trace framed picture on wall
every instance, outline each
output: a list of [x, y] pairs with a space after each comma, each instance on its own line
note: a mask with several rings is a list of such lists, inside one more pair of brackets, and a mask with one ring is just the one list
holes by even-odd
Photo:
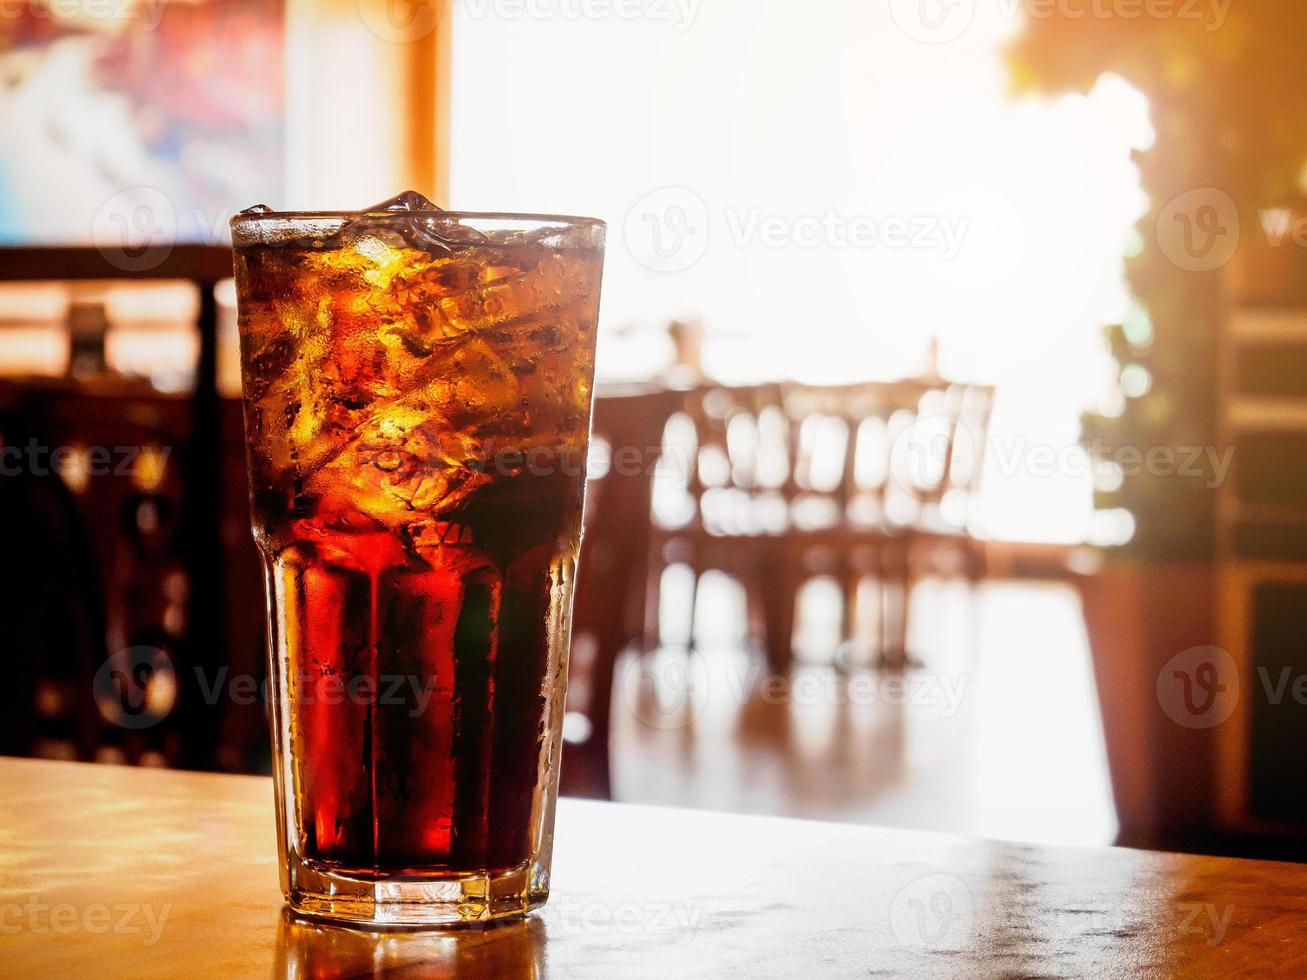
[[285, 0], [140, 0], [108, 4], [70, 4], [49, 0], [26, 0], [0, 20], [0, 245], [172, 242], [225, 243], [229, 214], [254, 202], [281, 198], [285, 180]]

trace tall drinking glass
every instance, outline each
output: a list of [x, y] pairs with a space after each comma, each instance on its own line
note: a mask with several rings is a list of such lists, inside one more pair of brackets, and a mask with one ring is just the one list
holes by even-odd
[[381, 926], [457, 924], [518, 916], [547, 900], [574, 576], [580, 534], [604, 235], [603, 222], [581, 218], [444, 212], [411, 192], [362, 213], [280, 213], [257, 207], [232, 218], [254, 534], [266, 565], [274, 766], [283, 889], [292, 908], [309, 915]]

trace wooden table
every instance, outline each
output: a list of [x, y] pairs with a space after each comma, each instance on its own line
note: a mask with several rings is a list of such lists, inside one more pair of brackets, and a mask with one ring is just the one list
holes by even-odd
[[995, 843], [911, 832], [566, 801], [560, 806], [553, 900], [544, 912], [518, 924], [488, 931], [373, 935], [293, 921], [283, 913], [277, 881], [270, 780], [21, 760], [0, 760], [0, 975], [8, 977], [351, 977], [381, 972], [394, 976], [597, 977], [806, 977], [1051, 975], [1055, 976], [1307, 976], [1307, 867], [1117, 850], [1077, 850]]

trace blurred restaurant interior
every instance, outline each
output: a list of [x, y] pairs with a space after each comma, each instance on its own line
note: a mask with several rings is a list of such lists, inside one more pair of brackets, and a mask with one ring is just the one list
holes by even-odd
[[[1301, 54], [1307, 11], [1297, 0], [1149, 5], [1143, 16], [1113, 16], [1113, 4], [964, 2], [925, 18], [923, 4], [714, 0], [629, 4], [240, 0], [78, 5], [28, 0], [0, 12], [0, 509], [10, 566], [0, 600], [10, 650], [0, 754], [138, 766], [267, 774], [263, 579], [250, 531], [228, 216], [258, 202], [280, 209], [360, 208], [412, 187], [449, 209], [600, 216], [609, 224], [585, 541], [578, 582], [562, 777], [564, 794], [625, 802], [954, 832], [1002, 839], [1298, 859], [1307, 855], [1307, 646], [1307, 106]], [[105, 682], [108, 665], [129, 666], [127, 683]]]

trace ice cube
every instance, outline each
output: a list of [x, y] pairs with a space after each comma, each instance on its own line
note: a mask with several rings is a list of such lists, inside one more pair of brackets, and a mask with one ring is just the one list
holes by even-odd
[[419, 192], [411, 190], [407, 190], [385, 201], [362, 210], [366, 212], [373, 213], [384, 212], [412, 212], [431, 211], [440, 212], [440, 208]]
[[[487, 242], [487, 236], [449, 215], [423, 195], [415, 191], [408, 190], [380, 203], [364, 209], [359, 217], [342, 229], [343, 236], [351, 240], [365, 234], [392, 243], [397, 238], [412, 248], [428, 252], [449, 253], [462, 246]], [[385, 219], [384, 224], [377, 219], [376, 215], [402, 213], [412, 215], [408, 220]]]
[[336, 446], [332, 457], [307, 476], [307, 489], [321, 498], [328, 510], [360, 512], [383, 526], [397, 527], [412, 520], [415, 512], [437, 513], [455, 507], [491, 477], [474, 466], [482, 449], [473, 434], [452, 428], [439, 417], [428, 398], [415, 394], [393, 401], [359, 426], [346, 444]]
[[440, 309], [446, 320], [460, 331], [504, 324], [513, 321], [530, 322], [541, 317], [550, 318], [556, 315], [569, 284], [567, 265], [556, 255], [542, 255], [524, 251], [517, 266], [486, 264], [481, 271], [482, 279], [472, 288], [439, 298]]

